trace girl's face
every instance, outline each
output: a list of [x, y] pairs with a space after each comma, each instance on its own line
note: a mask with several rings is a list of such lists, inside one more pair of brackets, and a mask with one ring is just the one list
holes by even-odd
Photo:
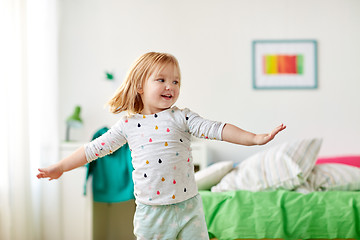
[[180, 89], [180, 81], [179, 74], [176, 68], [173, 64], [168, 64], [160, 71], [154, 71], [149, 78], [145, 80], [144, 85], [139, 91], [144, 107], [141, 113], [147, 115], [154, 114], [167, 109], [171, 107], [177, 100], [179, 95]]

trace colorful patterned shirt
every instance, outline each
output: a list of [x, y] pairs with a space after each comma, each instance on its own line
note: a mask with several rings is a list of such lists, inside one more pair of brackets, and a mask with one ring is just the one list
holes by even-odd
[[85, 151], [88, 162], [112, 153], [128, 141], [131, 152], [133, 168], [134, 193], [137, 201], [144, 204], [151, 205], [163, 205], [172, 204], [184, 201], [195, 196], [198, 192], [194, 176], [194, 169], [191, 152], [191, 135], [201, 138], [221, 140], [222, 130], [225, 124], [220, 122], [206, 120], [188, 109], [178, 109], [176, 106], [152, 115], [145, 115], [137, 114], [130, 116], [124, 116], [105, 134], [85, 145]]

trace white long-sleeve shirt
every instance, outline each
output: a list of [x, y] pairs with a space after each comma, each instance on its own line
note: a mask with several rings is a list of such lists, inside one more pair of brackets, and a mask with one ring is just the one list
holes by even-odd
[[137, 201], [144, 204], [153, 205], [163, 205], [172, 204], [184, 201], [196, 195], [198, 192], [194, 176], [194, 167], [192, 161], [190, 142], [191, 135], [202, 138], [221, 140], [222, 130], [225, 124], [220, 122], [206, 120], [188, 109], [180, 109], [173, 107], [153, 115], [145, 115], [137, 114], [130, 116], [124, 116], [105, 134], [85, 145], [85, 151], [88, 162], [112, 153], [128, 141], [132, 156], [134, 189], [134, 193]]

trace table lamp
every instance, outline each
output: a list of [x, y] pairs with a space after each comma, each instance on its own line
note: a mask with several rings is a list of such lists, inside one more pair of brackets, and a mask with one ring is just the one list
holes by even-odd
[[82, 119], [80, 117], [81, 108], [80, 106], [76, 106], [72, 115], [67, 118], [66, 123], [67, 127], [66, 132], [66, 141], [69, 142], [70, 140], [70, 128], [77, 128], [82, 127], [83, 123]]

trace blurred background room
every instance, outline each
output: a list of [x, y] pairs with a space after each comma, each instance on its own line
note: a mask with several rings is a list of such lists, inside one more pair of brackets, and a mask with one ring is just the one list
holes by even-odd
[[[267, 146], [246, 147], [215, 141], [205, 141], [207, 154], [206, 162], [229, 161], [239, 162], [254, 153], [285, 141], [315, 137], [324, 139], [318, 156], [360, 155], [360, 103], [359, 99], [360, 79], [359, 63], [360, 49], [360, 0], [308, 0], [300, 1], [278, 0], [182, 0], [1, 0], [0, 5], [0, 24], [1, 28], [0, 53], [0, 101], [2, 133], [0, 139], [1, 166], [0, 171], [0, 239], [8, 240], [117, 239], [125, 233], [131, 240], [133, 203], [127, 201], [122, 206], [105, 203], [96, 207], [93, 202], [89, 183], [87, 196], [83, 195], [86, 171], [86, 167], [64, 175], [61, 180], [41, 181], [36, 178], [37, 169], [53, 163], [91, 139], [99, 128], [112, 126], [120, 117], [110, 113], [104, 105], [121, 83], [133, 61], [143, 53], [151, 51], [168, 52], [176, 56], [180, 64], [182, 77], [181, 94], [176, 105], [181, 108], [188, 107], [205, 118], [232, 123], [244, 129], [258, 133], [267, 132], [283, 122], [288, 128]], [[317, 41], [317, 86], [309, 89], [255, 89], [253, 83], [252, 46], [253, 40], [295, 40], [311, 39]], [[81, 127], [67, 129], [66, 121], [74, 112], [75, 106], [80, 106]], [[96, 222], [99, 218], [108, 220], [108, 224]], [[110, 228], [121, 233], [108, 233]], [[69, 129], [69, 140], [65, 140]]]

